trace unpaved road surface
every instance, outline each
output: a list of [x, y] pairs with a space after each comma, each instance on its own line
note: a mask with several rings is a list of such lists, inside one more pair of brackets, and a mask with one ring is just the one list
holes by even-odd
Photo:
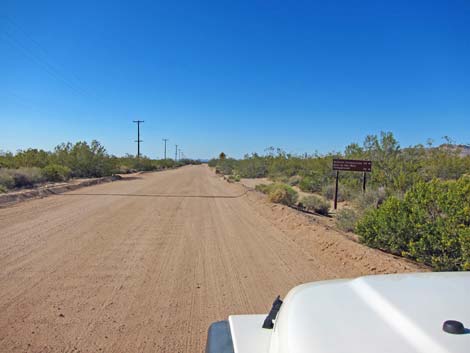
[[255, 313], [267, 312], [276, 294], [285, 295], [292, 286], [309, 281], [374, 273], [415, 271], [420, 269], [414, 265], [356, 244], [323, 224], [282, 206], [269, 204], [258, 193], [248, 192], [241, 186], [224, 182], [205, 166], [190, 166], [166, 172], [143, 174], [138, 178], [84, 188], [73, 192], [26, 202], [0, 210], [0, 352], [203, 352], [209, 322], [226, 318], [228, 314]]

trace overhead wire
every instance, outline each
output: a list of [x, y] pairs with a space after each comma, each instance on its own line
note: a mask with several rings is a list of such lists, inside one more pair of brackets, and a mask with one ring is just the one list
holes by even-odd
[[[4, 19], [9, 23], [10, 30], [6, 25], [1, 32], [9, 43], [25, 56], [40, 66], [43, 70], [66, 86], [77, 95], [79, 95], [87, 99], [92, 98], [97, 98], [97, 96], [90, 93], [78, 84], [73, 82], [63, 75], [58, 68], [47, 59], [48, 54], [47, 53], [40, 43], [29, 35], [26, 30], [22, 29], [20, 25], [10, 18], [5, 16]], [[23, 38], [22, 39], [17, 35], [15, 37], [15, 32], [17, 33], [21, 32]], [[38, 49], [43, 54], [38, 54]], [[25, 43], [29, 41], [30, 46]], [[34, 46], [36, 50], [33, 49]]]

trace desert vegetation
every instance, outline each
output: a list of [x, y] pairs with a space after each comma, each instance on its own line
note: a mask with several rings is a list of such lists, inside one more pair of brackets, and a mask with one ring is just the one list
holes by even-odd
[[[418, 261], [431, 266], [437, 270], [470, 270], [470, 159], [468, 146], [457, 145], [446, 136], [443, 144], [436, 146], [433, 142], [402, 148], [391, 132], [383, 132], [379, 135], [368, 135], [362, 144], [352, 143], [342, 152], [332, 152], [327, 154], [295, 155], [269, 147], [264, 155], [255, 154], [247, 155], [242, 159], [235, 159], [225, 155], [223, 159], [213, 159], [209, 163], [218, 173], [245, 178], [257, 178], [266, 177], [275, 182], [271, 185], [259, 185], [257, 189], [267, 194], [272, 201], [290, 205], [297, 205], [321, 214], [328, 214], [327, 200], [333, 199], [335, 174], [332, 170], [332, 158], [360, 159], [373, 160], [372, 172], [367, 175], [367, 192], [362, 192], [362, 173], [340, 172], [339, 202], [346, 201], [343, 206], [335, 215], [338, 227], [346, 231], [355, 231], [364, 244]], [[299, 200], [298, 196], [293, 187], [313, 195]]]
[[297, 192], [291, 187], [288, 185], [280, 183], [273, 184], [268, 185], [264, 184], [257, 185], [256, 189], [268, 195], [269, 200], [274, 203], [278, 203], [290, 206], [294, 205], [297, 202], [298, 196]]
[[175, 167], [187, 164], [193, 164], [199, 162], [186, 159], [176, 162], [172, 159], [156, 160], [144, 156], [139, 158], [131, 155], [120, 157], [108, 154], [105, 148], [96, 140], [89, 143], [81, 141], [74, 144], [70, 143], [63, 143], [55, 147], [54, 151], [47, 151], [36, 149], [19, 150], [15, 153], [7, 152], [0, 152], [0, 192], [6, 192], [13, 189], [28, 187], [45, 182], [56, 182], [65, 181], [71, 178], [90, 178], [108, 176], [115, 174], [122, 174], [140, 171], [152, 171]]

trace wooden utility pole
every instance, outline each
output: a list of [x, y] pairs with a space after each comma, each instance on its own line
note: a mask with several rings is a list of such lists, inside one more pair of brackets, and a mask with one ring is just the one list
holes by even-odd
[[178, 145], [175, 145], [175, 161], [179, 160], [178, 159]]
[[164, 143], [164, 158], [166, 161], [167, 157], [167, 143], [168, 139], [163, 139]]
[[137, 142], [137, 156], [139, 159], [140, 155], [140, 143], [144, 141], [140, 140], [140, 124], [144, 122], [143, 120], [135, 120], [137, 121], [132, 121], [137, 124], [137, 140], [134, 142]]

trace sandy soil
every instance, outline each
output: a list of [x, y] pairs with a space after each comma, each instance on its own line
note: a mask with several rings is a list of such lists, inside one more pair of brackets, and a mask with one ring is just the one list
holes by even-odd
[[241, 178], [240, 183], [245, 186], [249, 188], [254, 188], [258, 185], [263, 184], [272, 184], [273, 182], [267, 178]]
[[415, 265], [354, 243], [325, 225], [285, 207], [270, 204], [257, 192], [246, 192], [242, 185], [227, 183], [210, 171], [207, 166], [190, 166], [167, 172], [144, 174], [134, 180], [97, 185], [43, 199], [28, 201], [0, 210], [0, 352], [203, 352], [209, 322], [224, 319], [230, 314], [266, 312], [277, 294], [284, 296], [291, 287], [304, 282], [331, 278], [350, 277], [371, 273], [398, 272], [422, 270]]

